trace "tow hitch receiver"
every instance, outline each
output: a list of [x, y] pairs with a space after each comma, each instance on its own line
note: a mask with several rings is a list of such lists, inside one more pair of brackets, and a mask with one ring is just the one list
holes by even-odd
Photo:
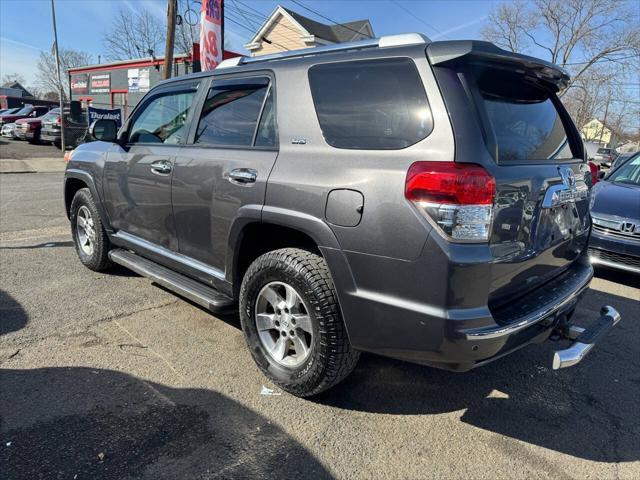
[[574, 340], [574, 343], [566, 349], [555, 351], [552, 366], [554, 370], [570, 367], [579, 363], [591, 350], [595, 346], [596, 342], [608, 333], [620, 320], [621, 316], [617, 310], [610, 306], [603, 306], [600, 312], [601, 316], [595, 324], [587, 329], [576, 325], [568, 325], [560, 331], [561, 337]]

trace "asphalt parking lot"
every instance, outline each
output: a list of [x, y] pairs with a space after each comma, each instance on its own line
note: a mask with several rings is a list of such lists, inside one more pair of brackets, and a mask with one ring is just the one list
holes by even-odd
[[87, 270], [77, 261], [62, 204], [62, 174], [0, 174], [0, 466], [6, 479], [59, 478], [360, 478], [640, 478], [640, 279], [629, 275], [599, 271], [575, 317], [585, 324], [595, 319], [600, 305], [613, 304], [623, 315], [622, 323], [579, 366], [555, 372], [549, 366], [554, 343], [531, 347], [470, 373], [456, 374], [364, 354], [355, 372], [336, 388], [310, 401], [283, 394], [262, 395], [263, 387], [273, 388], [253, 364], [235, 316], [216, 318], [200, 308], [121, 268], [104, 275]]
[[15, 159], [22, 160], [26, 159], [41, 158], [58, 157], [62, 158], [63, 154], [60, 149], [50, 144], [41, 143], [37, 144], [33, 144], [25, 140], [9, 139], [5, 137], [0, 137], [0, 158]]

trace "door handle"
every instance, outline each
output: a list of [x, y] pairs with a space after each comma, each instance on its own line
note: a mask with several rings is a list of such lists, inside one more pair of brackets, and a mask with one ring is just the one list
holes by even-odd
[[257, 171], [253, 169], [243, 168], [233, 169], [229, 174], [229, 181], [233, 183], [246, 184], [255, 183], [257, 178]]
[[172, 165], [167, 161], [156, 161], [151, 164], [151, 171], [156, 174], [161, 175], [168, 175], [172, 170]]

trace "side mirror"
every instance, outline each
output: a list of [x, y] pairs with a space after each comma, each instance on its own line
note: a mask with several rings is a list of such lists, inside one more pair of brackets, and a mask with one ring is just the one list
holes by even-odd
[[114, 120], [104, 119], [98, 119], [91, 124], [89, 128], [89, 132], [90, 136], [96, 140], [114, 143], [117, 139], [117, 125]]
[[602, 170], [598, 171], [598, 179], [603, 180], [606, 175], [607, 172], [606, 172]]

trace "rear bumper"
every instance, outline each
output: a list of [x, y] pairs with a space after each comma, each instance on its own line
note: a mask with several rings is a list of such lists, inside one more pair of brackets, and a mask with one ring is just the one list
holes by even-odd
[[[349, 337], [354, 348], [408, 361], [456, 371], [466, 371], [502, 357], [531, 343], [540, 343], [546, 340], [558, 326], [565, 324], [588, 287], [594, 271], [584, 255], [575, 261], [559, 276], [503, 306], [489, 307], [487, 301], [493, 267], [489, 251], [485, 258], [482, 246], [466, 245], [457, 251], [467, 263], [454, 260], [454, 254], [444, 255], [434, 250], [416, 262], [399, 262], [389, 259], [359, 258], [349, 252], [344, 253], [353, 274], [332, 268], [337, 264], [332, 252], [323, 250], [332, 271]], [[382, 285], [384, 290], [368, 288], [367, 282]], [[343, 283], [344, 278], [358, 279], [358, 285]], [[419, 294], [424, 300], [415, 300]]]
[[58, 142], [61, 140], [61, 136], [59, 132], [54, 132], [46, 130], [42, 130], [41, 133], [41, 140], [46, 141], [54, 142]]

